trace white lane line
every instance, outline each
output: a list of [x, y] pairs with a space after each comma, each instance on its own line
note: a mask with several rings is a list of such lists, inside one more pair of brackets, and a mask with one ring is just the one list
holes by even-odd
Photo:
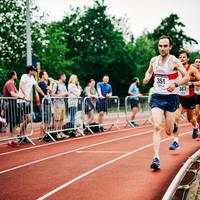
[[22, 168], [28, 166], [44, 161], [54, 158], [58, 158], [57, 157], [65, 155], [78, 151], [92, 147], [95, 147], [96, 146], [105, 144], [117, 141], [122, 140], [129, 138], [135, 137], [143, 135], [150, 133], [152, 133], [152, 131], [147, 131], [142, 133], [141, 133], [117, 138], [114, 139], [101, 142], [86, 146], [78, 148], [76, 148], [76, 149], [61, 153], [53, 155], [54, 156], [50, 156], [40, 159], [30, 162], [29, 162], [25, 164], [19, 165], [15, 167], [10, 168], [2, 171], [0, 171], [0, 174], [3, 174], [7, 172], [14, 171], [14, 170]]
[[[54, 194], [59, 191], [65, 188], [75, 182], [79, 180], [104, 167], [117, 161], [133, 154], [137, 152], [147, 148], [153, 145], [152, 143], [147, 145], [146, 145], [142, 147], [129, 152], [112, 160], [111, 160], [88, 171], [73, 179], [58, 187], [44, 195], [38, 198], [37, 200], [43, 200]], [[169, 140], [173, 138], [174, 137], [168, 137], [170, 138], [166, 138], [162, 140], [160, 141], [163, 142], [164, 142]], [[179, 135], [181, 136], [185, 135], [192, 132], [190, 131], [188, 132], [186, 132], [182, 134]]]
[[[98, 137], [98, 136], [110, 134], [115, 133], [115, 134], [121, 132], [128, 131], [126, 130], [134, 131], [140, 129], [138, 130], [145, 128], [152, 127], [152, 125], [144, 125], [146, 126], [142, 126], [133, 128], [125, 128], [113, 131], [106, 132], [98, 134], [92, 135], [91, 135], [84, 137], [77, 138], [66, 140], [53, 142], [51, 143], [39, 145], [26, 148], [16, 150], [2, 153], [0, 153], [0, 156], [2, 156], [6, 155], [20, 152], [32, 149], [54, 145], [61, 143], [70, 142], [75, 140], [79, 140], [86, 139], [92, 137]], [[185, 123], [180, 125], [180, 127], [185, 126], [189, 124], [188, 122]]]
[[79, 154], [84, 153], [91, 153], [104, 154], [124, 154], [130, 152], [128, 151], [100, 151], [96, 150], [98, 151], [76, 151], [76, 153], [81, 153]]
[[32, 149], [44, 147], [52, 145], [55, 145], [61, 143], [69, 142], [77, 140], [87, 139], [91, 137], [98, 137], [102, 135], [108, 135], [113, 133], [117, 134], [115, 133], [123, 132], [128, 130], [133, 131], [144, 128], [149, 128], [147, 127], [152, 125], [147, 125], [143, 127], [137, 127], [132, 129], [130, 128], [126, 128], [120, 129], [113, 131], [106, 132], [102, 133], [99, 133], [94, 135], [90, 135], [83, 137], [76, 138], [67, 140], [52, 142], [47, 144], [45, 144], [34, 146], [29, 147], [25, 148], [12, 151], [1, 153], [0, 152], [0, 156], [2, 156], [15, 153], [24, 151]]

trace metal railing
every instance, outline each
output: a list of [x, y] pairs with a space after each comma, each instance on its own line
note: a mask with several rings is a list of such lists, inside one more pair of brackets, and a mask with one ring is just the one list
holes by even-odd
[[84, 99], [84, 105], [85, 111], [84, 109], [85, 116], [84, 118], [85, 130], [87, 130], [91, 133], [94, 134], [94, 132], [102, 132], [105, 130], [109, 130], [113, 128], [114, 127], [118, 128], [119, 121], [120, 101], [118, 96], [112, 96], [112, 97], [101, 99], [93, 99], [86, 97]]
[[[128, 125], [132, 126], [130, 127], [135, 127], [136, 122], [144, 121], [144, 124], [149, 123], [151, 123], [150, 120], [151, 115], [150, 110], [148, 99], [148, 96], [141, 96], [136, 98], [132, 96], [127, 96], [125, 99], [125, 113], [127, 124]], [[134, 120], [130, 119], [132, 118], [132, 114], [133, 110], [132, 110], [135, 106], [136, 108], [138, 103], [138, 112]]]
[[61, 137], [75, 137], [75, 135], [79, 133], [80, 134], [84, 136], [83, 129], [83, 120], [84, 122], [83, 115], [83, 99], [81, 98], [56, 97], [55, 97], [50, 97], [47, 99], [43, 98], [41, 106], [42, 114], [42, 129], [44, 133], [45, 134], [46, 134], [50, 137], [52, 141], [55, 141]]
[[22, 141], [25, 137], [31, 144], [35, 145], [33, 141], [30, 139], [30, 135], [31, 137], [33, 133], [32, 110], [32, 102], [30, 101], [15, 98], [11, 97], [0, 97], [0, 141], [5, 141], [17, 139], [22, 142]]

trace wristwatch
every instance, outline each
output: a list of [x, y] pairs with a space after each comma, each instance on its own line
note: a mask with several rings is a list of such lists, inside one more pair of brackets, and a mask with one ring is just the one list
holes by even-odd
[[176, 82], [174, 84], [176, 88], [179, 86]]

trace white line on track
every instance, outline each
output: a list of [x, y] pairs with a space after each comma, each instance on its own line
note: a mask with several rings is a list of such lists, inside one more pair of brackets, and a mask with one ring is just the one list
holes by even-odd
[[42, 162], [43, 161], [50, 160], [50, 159], [65, 155], [75, 152], [92, 147], [95, 147], [96, 146], [105, 144], [117, 141], [126, 139], [135, 137], [144, 135], [153, 132], [151, 131], [145, 131], [147, 132], [137, 133], [139, 134], [130, 135], [118, 138], [97, 143], [78, 148], [65, 152], [53, 155], [54, 156], [50, 156], [40, 159], [30, 162], [29, 162], [25, 164], [19, 165], [15, 167], [10, 168], [2, 171], [0, 171], [0, 174], [3, 174], [7, 172], [14, 171], [14, 170], [22, 168], [28, 166], [38, 163]]
[[128, 151], [100, 151], [96, 150], [98, 151], [76, 151], [76, 153], [91, 153], [104, 154], [124, 154], [130, 152]]
[[[106, 166], [115, 162], [131, 155], [137, 152], [152, 146], [154, 144], [151, 144], [153, 143], [149, 144], [134, 150], [127, 153], [123, 155], [109, 161], [90, 170], [75, 178], [58, 187], [44, 195], [38, 198], [37, 200], [43, 200], [54, 194], [70, 185], [75, 182], [89, 175]], [[168, 137], [170, 138], [166, 138], [162, 140], [160, 141], [163, 142], [170, 140], [174, 137]], [[190, 131], [179, 135], [182, 136], [187, 134], [192, 132]]]
[[151, 128], [151, 125], [147, 125], [143, 127], [137, 127], [132, 129], [130, 128], [119, 129], [114, 131], [105, 132], [103, 133], [99, 133], [94, 135], [90, 135], [88, 136], [82, 137], [66, 140], [58, 141], [46, 144], [45, 144], [34, 146], [29, 147], [21, 149], [11, 151], [2, 153], [0, 153], [0, 156], [2, 156], [15, 153], [24, 151], [32, 149], [44, 147], [54, 145], [61, 143], [70, 142], [75, 140], [79, 140], [86, 139], [92, 137], [98, 137], [102, 135], [108, 135], [113, 133], [117, 133], [127, 131], [129, 131], [127, 130], [132, 131], [139, 130], [143, 128], [148, 128], [150, 126]]
[[[132, 128], [126, 128], [120, 129], [113, 131], [106, 132], [98, 134], [92, 135], [91, 135], [84, 137], [77, 138], [66, 140], [53, 142], [51, 143], [39, 145], [25, 148], [12, 151], [1, 153], [0, 152], [0, 156], [2, 156], [6, 155], [20, 152], [32, 149], [44, 147], [52, 145], [55, 145], [61, 143], [70, 142], [75, 140], [79, 140], [86, 139], [92, 137], [97, 137], [103, 135], [111, 134], [114, 133], [123, 132], [129, 130], [131, 131], [138, 130], [145, 128], [152, 127], [152, 125], [147, 125], [143, 126], [137, 127], [130, 129]], [[189, 124], [188, 122], [185, 123], [180, 125], [180, 127], [185, 126]]]

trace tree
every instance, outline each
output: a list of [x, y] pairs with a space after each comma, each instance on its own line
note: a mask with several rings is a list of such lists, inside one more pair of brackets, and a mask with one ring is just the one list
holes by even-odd
[[[178, 52], [182, 49], [188, 44], [192, 45], [193, 44], [198, 44], [198, 42], [194, 39], [186, 35], [185, 36], [184, 30], [185, 26], [180, 20], [180, 19], [177, 14], [170, 14], [169, 16], [162, 20], [159, 26], [155, 29], [154, 29], [153, 33], [151, 33], [147, 36], [152, 40], [157, 41], [161, 35], [167, 35], [171, 37], [172, 39], [173, 49], [172, 47], [171, 53], [176, 56], [178, 56]], [[155, 48], [157, 51], [157, 45], [156, 43]]]
[[116, 18], [108, 16], [106, 13], [107, 9], [103, 2], [96, 1], [92, 7], [86, 8], [83, 12], [78, 8], [72, 10], [72, 14], [65, 17], [63, 21], [67, 41], [66, 45], [70, 50], [66, 55], [66, 59], [74, 62], [69, 69], [80, 77], [82, 85], [86, 85], [86, 82], [91, 78], [98, 80], [102, 79], [103, 74], [107, 74], [110, 75], [111, 83], [114, 89], [114, 94], [117, 94], [123, 96], [127, 94], [128, 81], [132, 75], [131, 69], [133, 60], [128, 56], [128, 52], [125, 48], [126, 44], [123, 36], [123, 32], [119, 28], [119, 24]]

